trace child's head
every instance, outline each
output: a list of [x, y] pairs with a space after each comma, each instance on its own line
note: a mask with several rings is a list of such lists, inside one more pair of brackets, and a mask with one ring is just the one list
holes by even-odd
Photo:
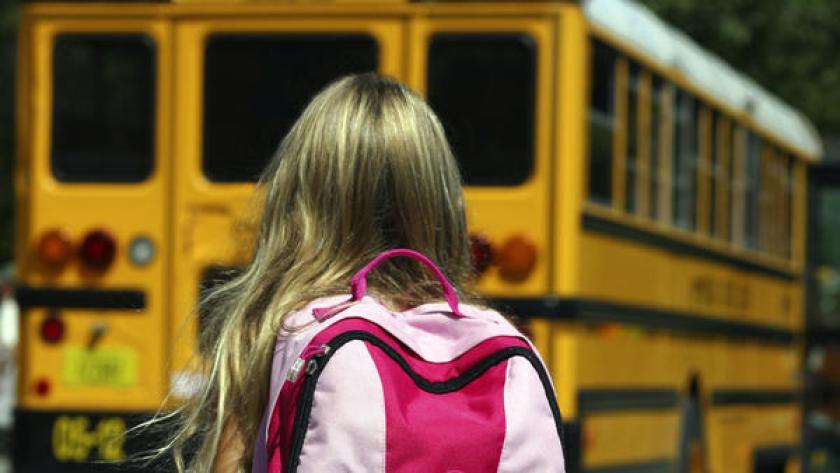
[[[308, 273], [309, 282], [318, 285], [346, 284], [350, 273], [385, 249], [402, 247], [415, 249], [431, 257], [458, 283], [463, 282], [469, 271], [468, 247], [462, 204], [462, 191], [459, 172], [441, 125], [427, 104], [402, 84], [372, 73], [346, 77], [333, 83], [314, 98], [285, 138], [264, 175], [265, 201], [257, 258], [280, 263], [280, 267], [300, 273]], [[423, 274], [404, 270], [415, 267], [407, 261], [397, 261], [382, 270], [379, 290], [387, 293], [423, 279]], [[398, 284], [387, 288], [387, 278]]]
[[[243, 434], [247, 463], [266, 400], [271, 355], [278, 330], [282, 328], [285, 315], [319, 296], [347, 293], [351, 275], [383, 250], [400, 247], [418, 250], [433, 259], [459, 289], [472, 276], [459, 172], [441, 125], [425, 102], [400, 83], [371, 73], [346, 77], [331, 84], [312, 100], [283, 141], [259, 183], [264, 206], [253, 259], [239, 277], [211, 292], [201, 303], [201, 313], [209, 314], [202, 320], [201, 344], [207, 362], [209, 379], [203, 392], [186, 409], [181, 433], [175, 440], [175, 450], [196, 432], [205, 432], [193, 470], [208, 471], [215, 455], [222, 424], [234, 422]], [[413, 261], [396, 259], [384, 263], [368, 276], [369, 290], [393, 305], [418, 303], [440, 298], [440, 288], [433, 276]]]

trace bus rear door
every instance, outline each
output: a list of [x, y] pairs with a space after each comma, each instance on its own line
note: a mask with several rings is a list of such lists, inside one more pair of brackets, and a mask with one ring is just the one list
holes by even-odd
[[[403, 24], [398, 16], [373, 16], [372, 11], [351, 11], [354, 6], [340, 5], [313, 9], [304, 5], [238, 5], [236, 18], [209, 13], [197, 18], [186, 16], [176, 25], [176, 113], [173, 218], [175, 256], [171, 262], [175, 289], [171, 302], [174, 355], [173, 392], [186, 397], [197, 385], [189, 363], [197, 347], [196, 338], [202, 327], [202, 314], [191, 314], [202, 289], [206, 290], [230, 278], [249, 261], [259, 208], [253, 186], [283, 137], [311, 97], [330, 82], [346, 74], [375, 71], [399, 78], [402, 74], [401, 63]], [[198, 323], [184, 321], [195, 315]]]
[[131, 414], [155, 412], [167, 389], [164, 373], [166, 300], [170, 281], [167, 270], [168, 103], [169, 28], [166, 22], [140, 13], [128, 19], [98, 14], [104, 6], [51, 10], [51, 5], [28, 5], [22, 15], [19, 127], [21, 143], [16, 172], [18, 206], [16, 256], [21, 281], [16, 295], [22, 308], [18, 408], [15, 421], [16, 471], [90, 471], [83, 461], [121, 459], [125, 453], [121, 438]]

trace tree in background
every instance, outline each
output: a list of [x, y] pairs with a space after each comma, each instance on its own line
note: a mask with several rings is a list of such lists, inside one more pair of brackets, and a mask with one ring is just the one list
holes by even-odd
[[824, 137], [840, 137], [840, 58], [836, 52], [840, 42], [840, 1], [834, 0], [639, 0], [661, 18], [686, 33], [705, 48], [710, 50], [792, 106], [799, 109], [814, 122]]

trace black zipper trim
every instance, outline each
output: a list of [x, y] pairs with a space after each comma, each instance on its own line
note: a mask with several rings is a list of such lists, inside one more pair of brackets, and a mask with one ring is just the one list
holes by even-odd
[[[528, 360], [536, 371], [546, 393], [562, 448], [563, 435], [562, 420], [555, 394], [548, 375], [538, 357], [531, 349], [523, 347], [509, 347], [498, 351], [480, 360], [458, 376], [447, 381], [433, 382], [426, 379], [416, 373], [402, 356], [383, 340], [365, 331], [349, 331], [336, 336], [327, 343], [326, 353], [313, 356], [307, 362], [304, 368], [306, 378], [301, 392], [293, 426], [293, 432], [287, 465], [287, 473], [296, 473], [299, 463], [305, 436], [309, 422], [316, 384], [327, 363], [342, 346], [352, 341], [366, 341], [378, 347], [402, 368], [411, 378], [420, 389], [433, 394], [442, 394], [457, 391], [476, 379], [497, 364], [516, 356], [520, 356]], [[315, 363], [314, 368], [310, 371], [310, 363]]]

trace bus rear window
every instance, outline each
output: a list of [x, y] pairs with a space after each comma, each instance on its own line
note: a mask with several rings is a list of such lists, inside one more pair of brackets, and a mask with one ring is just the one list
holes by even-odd
[[51, 165], [54, 178], [64, 182], [141, 182], [151, 174], [154, 159], [155, 71], [155, 46], [150, 38], [142, 34], [62, 34], [57, 37], [53, 52], [53, 105]]
[[445, 34], [436, 34], [431, 40], [428, 53], [428, 101], [443, 123], [467, 185], [490, 186], [494, 185], [511, 186], [523, 183], [531, 174], [534, 163], [534, 131], [536, 68], [536, 45], [527, 34]]
[[206, 44], [204, 78], [204, 138], [203, 171], [208, 179], [219, 182], [241, 182], [256, 181], [281, 141], [310, 99], [330, 82], [347, 74], [378, 70], [378, 44], [374, 38], [363, 34], [299, 35], [265, 34], [225, 34], [211, 35]]

